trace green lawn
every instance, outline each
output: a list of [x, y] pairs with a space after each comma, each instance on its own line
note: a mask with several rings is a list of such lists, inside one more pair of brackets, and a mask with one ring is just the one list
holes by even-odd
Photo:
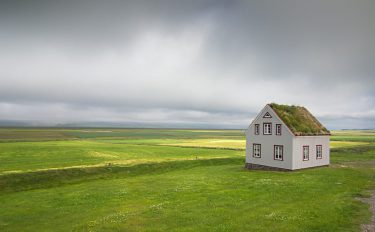
[[96, 165], [121, 164], [127, 165], [134, 164], [156, 162], [178, 160], [207, 159], [229, 157], [243, 157], [244, 153], [240, 151], [217, 149], [186, 148], [149, 144], [145, 145], [122, 143], [104, 142], [92, 140], [77, 140], [73, 141], [60, 141], [32, 142], [0, 143], [0, 174], [4, 172], [17, 172], [38, 170], [42, 169], [74, 167], [79, 166], [83, 167]]
[[[290, 172], [249, 171], [244, 169], [244, 152], [241, 148], [244, 137], [241, 131], [119, 130], [110, 133], [110, 129], [96, 130], [48, 130], [49, 136], [32, 138], [32, 133], [43, 134], [43, 129], [12, 136], [18, 139], [11, 142], [2, 134], [0, 145], [0, 231], [360, 231], [360, 224], [368, 221], [370, 217], [368, 206], [355, 199], [369, 194], [369, 190], [375, 188], [375, 144], [370, 140], [345, 140], [336, 142], [331, 154], [331, 166]], [[7, 129], [14, 134], [21, 129]], [[364, 136], [353, 133], [353, 137]]]

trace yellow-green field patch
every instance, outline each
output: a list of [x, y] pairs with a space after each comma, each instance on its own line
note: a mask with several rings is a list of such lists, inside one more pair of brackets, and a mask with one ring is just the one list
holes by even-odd
[[330, 141], [330, 148], [335, 148], [346, 147], [361, 146], [365, 145], [369, 145], [371, 143], [365, 142], [361, 142], [345, 141]]
[[339, 131], [331, 131], [332, 135], [335, 136], [375, 136], [375, 131], [373, 130], [341, 130]]
[[240, 149], [245, 149], [246, 145], [246, 140], [242, 140], [222, 139], [193, 139], [191, 140], [181, 140], [181, 142], [169, 143], [163, 143], [163, 145], [175, 146], [192, 147], [198, 147], [215, 148], [219, 148]]
[[106, 153], [94, 151], [91, 151], [87, 154], [90, 156], [94, 157], [109, 158], [118, 158], [118, 155], [117, 155]]

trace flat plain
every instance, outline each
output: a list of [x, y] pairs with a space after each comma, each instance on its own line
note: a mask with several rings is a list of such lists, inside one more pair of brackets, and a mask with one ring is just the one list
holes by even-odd
[[360, 225], [369, 223], [371, 213], [367, 204], [361, 202], [358, 198], [369, 197], [375, 186], [375, 131], [334, 131], [331, 140], [331, 166], [288, 172], [257, 171], [244, 169], [245, 147], [244, 131], [237, 130], [113, 129], [109, 128], [91, 129], [37, 128], [1, 128], [0, 133], [0, 231], [361, 231]]

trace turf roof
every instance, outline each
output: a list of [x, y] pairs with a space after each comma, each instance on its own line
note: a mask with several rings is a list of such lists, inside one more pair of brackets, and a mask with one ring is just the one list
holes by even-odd
[[311, 135], [330, 135], [330, 131], [325, 128], [305, 107], [297, 106], [281, 105], [274, 103], [268, 104], [276, 113], [280, 118], [293, 133], [298, 136]]

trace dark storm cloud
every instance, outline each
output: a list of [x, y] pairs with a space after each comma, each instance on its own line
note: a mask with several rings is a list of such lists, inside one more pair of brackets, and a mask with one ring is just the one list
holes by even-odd
[[54, 123], [90, 120], [143, 121], [196, 123], [211, 122], [218, 125], [222, 122], [244, 128], [263, 105], [270, 102], [304, 105], [334, 128], [349, 128], [348, 121], [354, 126], [367, 124], [371, 128], [375, 117], [374, 75], [375, 45], [375, 1], [290, 1], [84, 1], [17, 1], [0, 1], [0, 119], [10, 119], [47, 120]]

